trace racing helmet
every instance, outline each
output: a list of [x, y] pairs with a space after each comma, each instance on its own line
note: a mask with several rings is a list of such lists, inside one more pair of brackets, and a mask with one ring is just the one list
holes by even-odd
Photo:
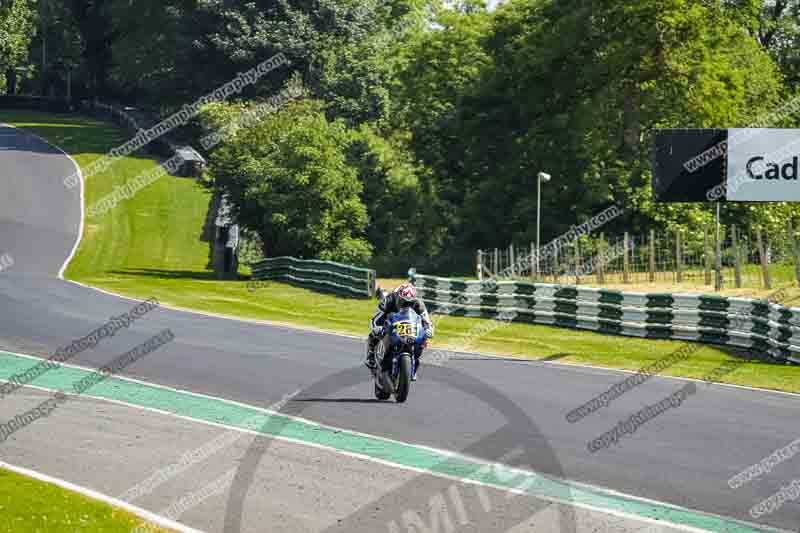
[[417, 301], [417, 292], [415, 287], [409, 283], [403, 283], [394, 290], [399, 307], [402, 308], [409, 307], [415, 305]]

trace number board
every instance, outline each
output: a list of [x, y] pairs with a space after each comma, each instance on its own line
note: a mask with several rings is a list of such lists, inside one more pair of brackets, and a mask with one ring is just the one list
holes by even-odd
[[405, 337], [417, 337], [417, 326], [409, 322], [399, 322], [395, 324], [395, 329], [398, 336]]

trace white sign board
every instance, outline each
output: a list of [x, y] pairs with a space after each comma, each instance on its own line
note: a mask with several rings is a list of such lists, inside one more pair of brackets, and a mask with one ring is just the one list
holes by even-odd
[[239, 242], [240, 234], [238, 225], [234, 224], [229, 227], [228, 239], [226, 243], [226, 247], [235, 249], [239, 247]]
[[727, 153], [727, 176], [726, 197], [727, 201], [800, 201], [800, 130], [778, 129], [729, 129]]

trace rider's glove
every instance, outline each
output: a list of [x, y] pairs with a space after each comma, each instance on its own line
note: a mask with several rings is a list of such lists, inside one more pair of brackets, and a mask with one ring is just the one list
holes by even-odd
[[425, 331], [425, 335], [426, 339], [432, 339], [434, 335], [433, 328], [427, 328]]
[[383, 335], [383, 327], [381, 326], [377, 326], [373, 328], [372, 332], [374, 337], [379, 338]]

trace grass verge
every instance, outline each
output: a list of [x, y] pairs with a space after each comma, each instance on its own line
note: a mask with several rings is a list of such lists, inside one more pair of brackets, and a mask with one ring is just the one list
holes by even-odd
[[[363, 336], [376, 302], [336, 298], [277, 283], [261, 283], [257, 290], [248, 290], [245, 278], [235, 281], [218, 281], [208, 269], [208, 244], [201, 239], [210, 195], [194, 181], [167, 175], [95, 220], [87, 220], [79, 252], [66, 271], [66, 278], [135, 298], [157, 297], [163, 304], [241, 318], [257, 319]], [[675, 341], [659, 341], [603, 335], [597, 333], [544, 326], [495, 323], [490, 327], [485, 320], [437, 316], [437, 335], [432, 348], [443, 348], [635, 370], [677, 350], [683, 344]], [[0, 113], [0, 120], [34, 131], [70, 153], [83, 168], [126, 139], [126, 135], [113, 125], [76, 115], [51, 116], [39, 113]], [[724, 382], [795, 392], [800, 392], [800, 368], [749, 361], [724, 377]], [[87, 205], [157, 164], [153, 159], [135, 156], [122, 158], [109, 169], [86, 179]], [[687, 360], [664, 371], [666, 375], [700, 378], [742, 354], [726, 348], [703, 346]], [[354, 352], [354, 364], [363, 355]], [[394, 282], [381, 281], [387, 286]]]
[[0, 468], [0, 533], [51, 532], [110, 533], [119, 532], [129, 533], [134, 529], [142, 525], [147, 532], [164, 532], [169, 531], [158, 528], [127, 512], [48, 483], [43, 482]]

